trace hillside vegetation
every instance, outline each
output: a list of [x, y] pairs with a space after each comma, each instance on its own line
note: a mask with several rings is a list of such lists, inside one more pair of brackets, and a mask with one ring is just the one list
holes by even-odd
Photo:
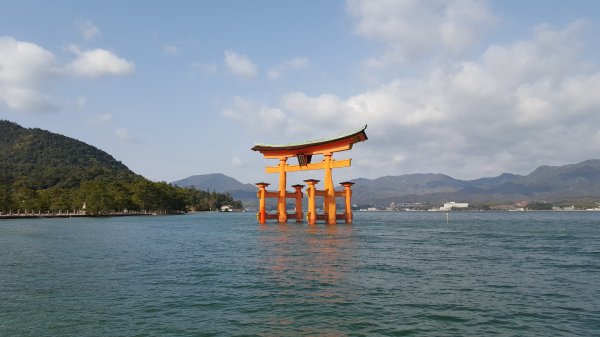
[[147, 211], [168, 213], [181, 212], [191, 209], [200, 210], [214, 210], [223, 205], [241, 206], [240, 202], [235, 202], [229, 195], [203, 191], [192, 188], [183, 188], [172, 186], [164, 182], [152, 182], [131, 171], [122, 163], [103, 151], [77, 140], [40, 129], [30, 129], [24, 128], [15, 123], [0, 120], [0, 212], [23, 212], [28, 211], [51, 212], [80, 210], [85, 202], [87, 214], [98, 214], [127, 211]]

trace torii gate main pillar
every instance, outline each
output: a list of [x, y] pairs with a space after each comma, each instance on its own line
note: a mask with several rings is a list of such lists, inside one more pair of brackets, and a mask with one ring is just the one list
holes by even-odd
[[336, 217], [337, 213], [336, 209], [335, 190], [332, 177], [332, 167], [331, 169], [332, 153], [324, 153], [324, 188], [325, 192], [324, 199], [324, 210], [326, 214], [326, 222], [329, 224], [333, 224], [337, 221]]
[[287, 159], [288, 158], [284, 157], [279, 159], [279, 182], [278, 201], [277, 205], [278, 215], [278, 222], [283, 223], [287, 222], [286, 196], [286, 173], [285, 168]]

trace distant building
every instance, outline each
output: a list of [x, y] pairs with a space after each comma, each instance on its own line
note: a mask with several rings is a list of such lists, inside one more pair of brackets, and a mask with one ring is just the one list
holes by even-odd
[[554, 206], [553, 205], [552, 210], [557, 211], [574, 211], [576, 209], [574, 205], [565, 207]]
[[221, 213], [222, 212], [231, 212], [233, 211], [233, 207], [230, 205], [225, 205], [220, 208]]
[[464, 209], [468, 208], [469, 204], [467, 203], [462, 203], [450, 202], [446, 202], [448, 203], [444, 203], [443, 207], [440, 208], [440, 211], [449, 211], [453, 209]]

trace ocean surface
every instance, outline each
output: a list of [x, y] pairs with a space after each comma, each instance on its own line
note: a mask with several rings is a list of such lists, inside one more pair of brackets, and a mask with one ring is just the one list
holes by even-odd
[[354, 225], [268, 224], [260, 227], [251, 213], [200, 213], [177, 216], [0, 220], [0, 336], [406, 336], [600, 336], [600, 212], [450, 212], [447, 220], [445, 212], [356, 212]]

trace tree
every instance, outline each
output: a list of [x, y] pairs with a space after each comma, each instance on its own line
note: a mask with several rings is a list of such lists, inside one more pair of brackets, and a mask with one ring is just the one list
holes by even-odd
[[552, 210], [553, 208], [553, 204], [545, 202], [529, 202], [526, 209], [529, 210]]
[[10, 189], [8, 185], [0, 184], [0, 211], [5, 213], [10, 211], [14, 209], [16, 209], [13, 202], [12, 198], [12, 194]]

